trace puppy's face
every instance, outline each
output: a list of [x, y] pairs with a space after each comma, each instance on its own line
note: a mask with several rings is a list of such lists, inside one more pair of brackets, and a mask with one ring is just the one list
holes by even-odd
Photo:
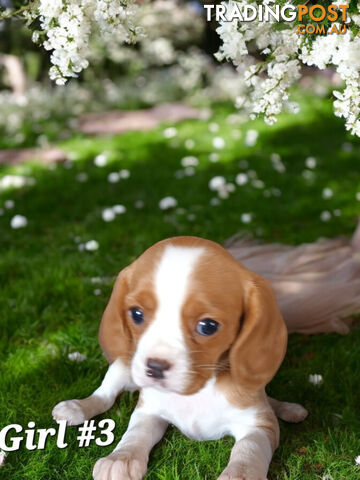
[[[259, 377], [257, 369], [264, 370], [269, 355], [263, 353], [263, 359], [251, 361], [252, 356], [262, 353], [262, 344], [270, 340], [261, 337], [274, 329], [262, 328], [269, 323], [269, 313], [276, 317], [274, 325], [280, 325], [280, 350], [284, 350], [283, 324], [275, 303], [268, 300], [269, 291], [261, 279], [245, 269], [220, 246], [212, 242], [192, 237], [179, 237], [155, 244], [120, 275], [102, 321], [100, 332], [100, 343], [109, 357], [120, 356], [129, 365], [134, 382], [140, 387], [153, 387], [183, 394], [190, 394], [199, 390], [211, 376], [227, 371], [238, 377], [237, 381], [248, 383], [245, 376], [237, 375], [237, 371], [249, 367], [250, 383], [254, 382], [256, 387], [264, 382]], [[259, 313], [263, 314], [264, 306], [268, 301], [269, 311], [263, 319], [263, 327], [257, 327]], [[235, 348], [243, 334], [248, 337], [249, 345]], [[274, 354], [271, 371], [276, 370], [279, 364], [278, 355]], [[265, 288], [266, 292], [262, 301], [260, 292]], [[259, 334], [248, 334], [256, 328]], [[248, 309], [249, 321], [245, 320]], [[242, 366], [235, 363], [244, 362]]]

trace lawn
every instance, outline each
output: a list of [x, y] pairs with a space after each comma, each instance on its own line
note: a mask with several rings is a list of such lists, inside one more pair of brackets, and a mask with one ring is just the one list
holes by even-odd
[[[222, 242], [240, 230], [247, 230], [263, 240], [296, 244], [315, 240], [320, 236], [351, 235], [360, 209], [356, 195], [360, 190], [360, 142], [345, 134], [342, 122], [333, 116], [328, 100], [298, 94], [301, 110], [300, 115], [283, 114], [275, 126], [268, 127], [260, 121], [239, 124], [228, 106], [217, 106], [210, 121], [191, 120], [177, 124], [174, 138], [164, 136], [165, 125], [156, 130], [106, 138], [77, 136], [58, 144], [70, 154], [71, 162], [51, 168], [34, 163], [15, 167], [1, 166], [0, 175], [19, 174], [34, 177], [37, 183], [19, 189], [0, 192], [0, 288], [0, 429], [13, 422], [25, 426], [33, 420], [38, 428], [54, 427], [50, 410], [61, 400], [88, 396], [99, 384], [107, 367], [97, 342], [97, 329], [116, 274], [156, 240], [176, 235], [196, 235]], [[350, 335], [291, 336], [286, 360], [267, 391], [277, 398], [301, 403], [311, 412], [307, 420], [298, 426], [281, 423], [281, 444], [271, 464], [268, 480], [355, 480], [360, 478], [360, 467], [355, 465], [355, 457], [360, 455], [360, 328], [355, 328]], [[2, 480], [62, 480], [89, 479], [96, 459], [109, 453], [114, 446], [100, 447], [93, 442], [89, 447], [78, 448], [75, 426], [67, 430], [68, 449], [58, 449], [54, 438], [48, 441], [44, 450], [28, 451], [23, 444], [20, 450], [9, 453], [1, 473]], [[199, 443], [186, 438], [173, 428], [169, 428], [164, 438], [151, 455], [147, 480], [215, 480], [226, 464], [233, 441], [228, 438], [219, 441]], [[116, 440], [124, 432], [138, 396], [125, 393], [111, 410], [100, 417], [116, 419]], [[214, 200], [217, 196], [207, 185], [214, 176], [221, 175], [232, 183], [239, 172], [246, 172], [254, 180], [236, 188], [228, 199]], [[108, 223], [102, 219], [102, 210], [117, 204], [125, 205], [127, 211]], [[10, 220], [16, 214], [24, 215], [29, 222], [25, 229], [11, 229]], [[185, 174], [180, 160], [189, 155], [198, 157], [199, 164]], [[130, 177], [110, 184], [108, 174], [122, 169], [130, 170]], [[166, 196], [177, 198], [178, 206], [168, 210], [159, 209], [159, 201]], [[279, 154], [287, 171], [278, 172], [270, 158], [273, 153]], [[245, 146], [247, 131], [253, 129], [259, 133], [255, 146]], [[322, 374], [324, 383], [316, 387], [307, 381], [311, 373]], [[68, 354], [76, 351], [88, 356], [82, 363], [70, 361]], [[104, 167], [95, 166], [93, 158], [102, 153], [109, 159]], [[92, 240], [98, 242], [99, 248], [94, 251], [83, 250], [83, 244]], [[212, 144], [214, 137], [225, 139], [225, 147], [217, 151]], [[316, 168], [306, 168], [307, 157], [316, 157]], [[218, 162], [209, 161], [209, 154], [218, 153]], [[323, 195], [324, 189], [331, 189], [329, 195]]]

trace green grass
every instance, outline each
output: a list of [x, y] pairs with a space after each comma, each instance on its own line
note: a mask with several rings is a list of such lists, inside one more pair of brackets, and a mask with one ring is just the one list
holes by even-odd
[[[86, 396], [98, 386], [107, 367], [97, 344], [97, 331], [101, 315], [110, 294], [113, 276], [155, 241], [174, 235], [198, 235], [221, 242], [244, 228], [267, 241], [279, 241], [293, 244], [314, 240], [321, 236], [350, 235], [360, 212], [360, 204], [354, 197], [360, 190], [359, 142], [345, 135], [342, 123], [333, 116], [329, 101], [304, 96], [301, 102], [302, 111], [298, 116], [283, 115], [274, 127], [267, 127], [260, 121], [235, 126], [227, 124], [228, 107], [218, 107], [211, 121], [219, 123], [219, 135], [227, 141], [218, 163], [209, 163], [208, 156], [213, 150], [207, 122], [187, 121], [177, 125], [178, 136], [170, 141], [164, 138], [163, 129], [106, 138], [76, 137], [61, 144], [75, 159], [70, 170], [60, 165], [54, 170], [35, 164], [18, 167], [1, 167], [0, 174], [28, 173], [36, 178], [37, 185], [0, 193], [0, 209], [9, 198], [15, 200], [15, 207], [0, 216], [0, 429], [11, 423], [18, 423], [26, 427], [29, 421], [35, 421], [38, 428], [54, 427], [50, 410], [61, 400]], [[360, 331], [358, 327], [349, 335], [291, 336], [286, 360], [267, 391], [277, 398], [302, 403], [310, 412], [308, 419], [300, 425], [281, 424], [281, 445], [275, 454], [269, 473], [269, 480], [360, 479], [360, 468], [355, 466], [355, 457], [360, 454], [359, 380], [360, 364]], [[27, 451], [23, 444], [19, 451], [9, 453], [1, 474], [3, 480], [58, 480], [89, 479], [96, 459], [109, 453], [114, 446], [78, 448], [75, 428], [68, 428], [68, 448], [59, 450], [54, 439], [49, 439], [45, 450]], [[148, 480], [215, 480], [226, 464], [233, 441], [228, 438], [213, 442], [194, 442], [170, 427], [163, 441], [154, 449], [150, 460]], [[216, 195], [208, 189], [208, 181], [215, 175], [224, 175], [230, 182], [242, 170], [238, 164], [244, 159], [265, 183], [265, 189], [278, 188], [282, 196], [264, 198], [264, 191], [248, 185], [240, 187], [218, 206], [210, 206], [210, 200]], [[113, 409], [100, 417], [115, 419], [117, 441], [125, 430], [138, 395], [124, 394]], [[195, 155], [201, 160], [195, 175], [179, 179], [174, 176], [184, 155]], [[119, 203], [127, 206], [127, 212], [109, 224], [101, 219], [101, 208]], [[314, 182], [310, 185], [302, 176], [307, 156], [317, 157]], [[116, 184], [107, 183], [107, 174], [121, 168], [129, 168], [131, 177]], [[85, 241], [96, 238], [100, 246], [96, 252], [79, 252], [75, 237]], [[160, 211], [158, 201], [168, 195], [175, 197], [181, 210]], [[11, 230], [10, 219], [16, 213], [25, 215], [29, 222], [25, 229]], [[287, 171], [282, 174], [274, 171], [269, 160], [271, 153], [280, 154]], [[246, 130], [257, 129], [260, 136], [254, 148], [243, 145]], [[108, 152], [109, 164], [101, 169], [93, 165], [94, 156], [104, 151]], [[325, 223], [320, 220], [321, 211], [340, 209], [342, 214]], [[309, 373], [322, 373], [324, 384], [316, 388], [307, 381]], [[73, 351], [85, 353], [88, 359], [82, 363], [73, 363], [66, 356]], [[241, 223], [241, 213], [253, 213], [253, 220], [248, 226]], [[335, 195], [326, 201], [321, 194], [324, 187], [331, 187]], [[79, 183], [74, 179], [80, 171], [88, 174], [88, 183]], [[189, 152], [183, 145], [190, 137], [196, 146]], [[102, 284], [92, 284], [91, 277], [102, 277]], [[134, 202], [144, 201], [144, 209], [135, 209]], [[242, 137], [235, 140], [233, 130], [240, 130]], [[352, 151], [342, 145], [350, 140]], [[100, 295], [93, 295], [96, 288], [101, 290]]]

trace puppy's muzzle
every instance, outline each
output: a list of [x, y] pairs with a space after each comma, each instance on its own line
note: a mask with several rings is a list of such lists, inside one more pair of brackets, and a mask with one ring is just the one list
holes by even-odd
[[146, 374], [149, 378], [150, 377], [157, 379], [163, 379], [164, 377], [164, 373], [165, 371], [170, 369], [171, 367], [170, 363], [165, 360], [163, 360], [150, 358], [147, 360], [146, 367], [147, 365]]

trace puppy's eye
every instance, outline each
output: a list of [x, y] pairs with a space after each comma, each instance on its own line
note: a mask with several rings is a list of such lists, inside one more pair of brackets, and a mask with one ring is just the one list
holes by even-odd
[[204, 336], [210, 336], [214, 334], [218, 329], [219, 327], [219, 323], [214, 320], [210, 319], [203, 319], [197, 323], [196, 329], [198, 333]]
[[131, 317], [135, 324], [139, 325], [143, 323], [144, 321], [144, 315], [143, 311], [139, 308], [138, 307], [134, 307], [129, 310], [130, 317]]

